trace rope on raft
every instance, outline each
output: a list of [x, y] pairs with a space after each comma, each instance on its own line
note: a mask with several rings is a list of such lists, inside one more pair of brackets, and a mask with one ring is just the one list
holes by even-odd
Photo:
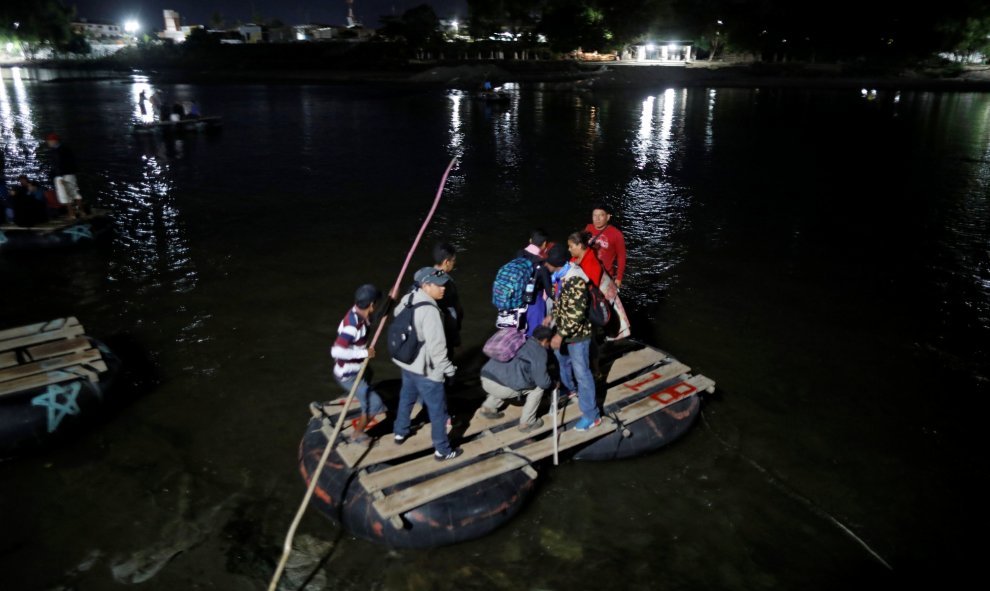
[[[327, 444], [316, 468], [310, 477], [310, 482], [303, 500], [289, 529], [283, 547], [283, 552], [267, 591], [275, 591], [292, 549], [292, 542], [297, 528], [314, 492], [322, 470], [326, 463], [345, 421], [345, 415], [355, 395], [356, 389], [362, 379], [370, 358], [365, 358], [354, 381], [348, 396], [344, 403], [334, 430]], [[392, 300], [397, 300], [399, 287], [413, 255], [423, 235], [437, 208], [449, 175], [458, 158], [454, 157], [450, 162], [443, 175], [432, 206], [423, 223], [406, 257], [405, 261], [389, 294]], [[369, 345], [373, 349], [386, 322], [381, 320]]]

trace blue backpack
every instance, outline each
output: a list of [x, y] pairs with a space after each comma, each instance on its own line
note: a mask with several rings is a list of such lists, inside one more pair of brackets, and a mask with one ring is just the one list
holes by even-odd
[[516, 257], [498, 269], [493, 286], [492, 303], [499, 310], [511, 310], [523, 307], [527, 283], [535, 270], [533, 263], [525, 257]]

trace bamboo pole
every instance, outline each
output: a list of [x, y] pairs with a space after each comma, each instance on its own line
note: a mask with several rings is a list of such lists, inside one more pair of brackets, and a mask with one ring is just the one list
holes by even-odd
[[[316, 484], [342, 428], [345, 420], [346, 413], [368, 364], [370, 358], [366, 358], [362, 364], [340, 413], [334, 430], [325, 448], [317, 467], [310, 476], [310, 482], [303, 500], [289, 529], [283, 547], [283, 552], [267, 591], [275, 591], [292, 549], [292, 543], [297, 528], [315, 490]], [[445, 171], [435, 197], [433, 204], [416, 237], [408, 253], [394, 285], [389, 295], [394, 300], [398, 298], [398, 290], [412, 257], [423, 235], [437, 208], [448, 177], [458, 158], [454, 157], [450, 162]], [[373, 348], [379, 337], [385, 324], [383, 316], [369, 346]]]

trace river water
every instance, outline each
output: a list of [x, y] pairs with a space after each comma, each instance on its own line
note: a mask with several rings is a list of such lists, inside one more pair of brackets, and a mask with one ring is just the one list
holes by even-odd
[[[52, 80], [51, 74], [2, 68], [0, 127], [9, 183], [21, 172], [45, 176], [37, 148], [46, 133], [57, 130], [81, 160], [81, 191], [113, 214], [116, 236], [101, 248], [56, 255], [0, 258], [0, 328], [72, 315], [129, 362], [117, 394], [125, 400], [105, 420], [60, 446], [0, 463], [0, 586], [4, 589], [265, 589], [304, 488], [295, 464], [310, 402], [342, 395], [331, 379], [327, 350], [359, 283], [391, 287], [452, 157], [459, 158], [412, 267], [428, 264], [430, 245], [446, 239], [460, 249], [455, 277], [467, 310], [460, 365], [465, 375], [478, 369], [481, 344], [494, 328], [489, 288], [496, 269], [524, 244], [532, 227], [544, 226], [557, 241], [589, 221], [593, 202], [609, 202], [630, 249], [624, 297], [636, 337], [663, 349], [718, 383], [695, 427], [676, 444], [640, 459], [543, 467], [536, 492], [519, 516], [484, 539], [427, 551], [392, 551], [352, 537], [311, 509], [301, 523], [293, 589], [312, 570], [311, 589], [814, 589], [865, 583], [885, 585], [963, 577], [981, 557], [967, 538], [987, 525], [985, 454], [978, 451], [990, 356], [990, 96], [985, 94], [777, 89], [646, 89], [590, 94], [532, 85], [511, 86], [508, 106], [485, 105], [458, 91], [406, 87], [203, 84], [156, 86], [149, 78]], [[223, 132], [174, 138], [131, 134], [139, 91], [154, 88], [225, 118]], [[394, 381], [398, 374], [384, 356], [372, 364], [377, 379]]]

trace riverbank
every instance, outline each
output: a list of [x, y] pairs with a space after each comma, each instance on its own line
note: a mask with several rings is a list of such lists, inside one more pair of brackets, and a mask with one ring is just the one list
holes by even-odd
[[349, 84], [403, 84], [475, 89], [487, 80], [497, 85], [509, 83], [544, 83], [561, 90], [613, 90], [662, 86], [681, 87], [728, 87], [851, 88], [990, 92], [990, 66], [891, 68], [856, 65], [749, 62], [745, 63], [697, 62], [686, 64], [660, 65], [629, 62], [590, 63], [566, 60], [443, 62], [415, 61], [383, 67], [365, 67], [354, 62], [344, 67], [276, 69], [239, 64], [228, 67], [191, 67], [111, 68], [97, 62], [39, 62], [18, 64], [22, 67], [72, 71], [71, 75], [57, 77], [47, 81], [62, 81], [90, 77], [128, 77], [137, 72], [162, 82], [181, 83], [253, 82], [264, 83]]

